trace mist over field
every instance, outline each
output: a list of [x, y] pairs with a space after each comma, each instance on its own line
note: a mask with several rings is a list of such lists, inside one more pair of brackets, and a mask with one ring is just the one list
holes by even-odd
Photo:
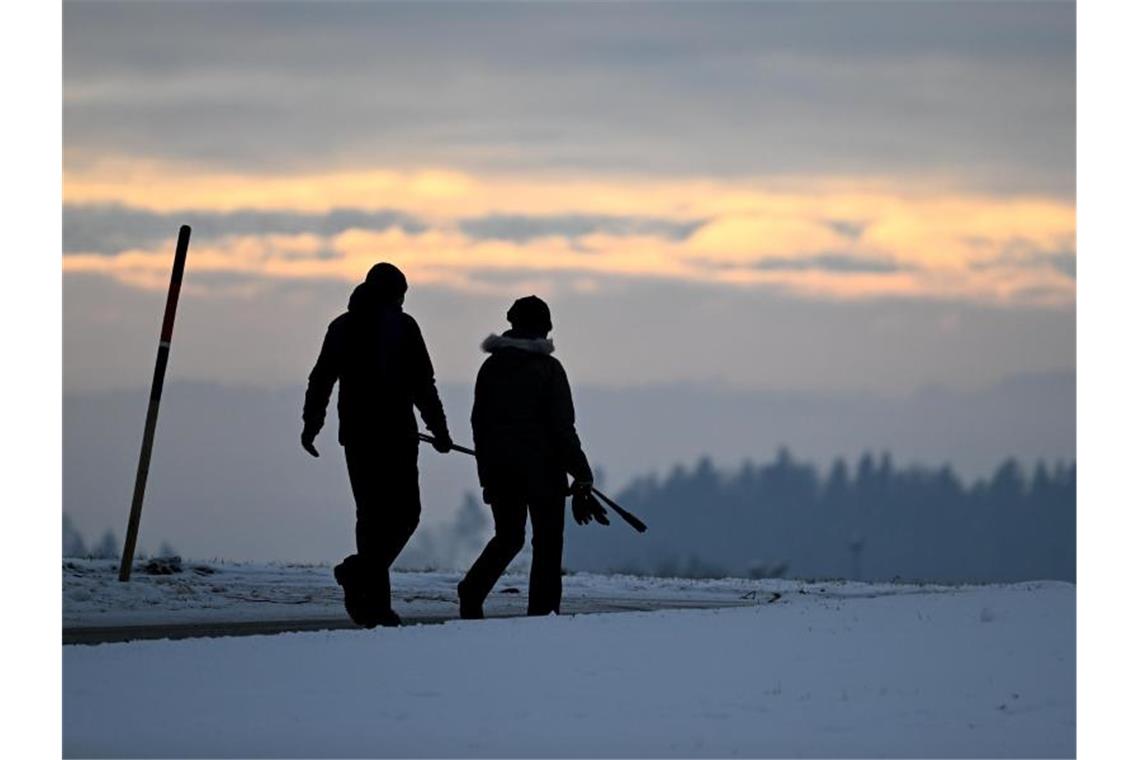
[[[844, 459], [854, 480], [861, 456], [869, 453], [878, 467], [885, 452], [897, 471], [919, 463], [934, 472], [948, 466], [966, 490], [981, 478], [989, 479], [1009, 456], [1019, 459], [1028, 479], [1039, 460], [1051, 473], [1059, 462], [1068, 467], [1075, 458], [1075, 380], [1071, 372], [1015, 376], [990, 388], [973, 392], [931, 389], [902, 396], [749, 391], [682, 385], [619, 389], [582, 386], [575, 389], [580, 434], [605, 491], [616, 498], [635, 482], [643, 500], [645, 479], [668, 480], [678, 466], [694, 473], [701, 459], [731, 478], [748, 462], [758, 466], [776, 461], [782, 447], [798, 463], [813, 465], [825, 479], [837, 457]], [[153, 554], [164, 541], [190, 557], [244, 560], [332, 561], [352, 552], [353, 506], [333, 420], [317, 441], [322, 457], [313, 461], [299, 447], [301, 388], [274, 391], [175, 381], [165, 389], [139, 544]], [[69, 394], [64, 401], [64, 511], [90, 545], [109, 529], [121, 537], [126, 520], [146, 401], [145, 391]], [[756, 526], [756, 552], [735, 549], [729, 562], [712, 547], [695, 541], [691, 550], [675, 550], [679, 539], [692, 538], [695, 524], [664, 518], [649, 501], [638, 512], [651, 526], [651, 532], [629, 543], [632, 532], [618, 523], [607, 529], [567, 527], [567, 567], [659, 571], [671, 560], [679, 573], [697, 556], [696, 570], [746, 573], [752, 560], [792, 560], [791, 553], [771, 544], [772, 529]], [[441, 456], [424, 445], [420, 455], [423, 520], [403, 563], [457, 567], [473, 557], [490, 527], [489, 510], [474, 497], [479, 491], [473, 460], [457, 453]], [[456, 441], [469, 443], [470, 388], [447, 383], [440, 388]], [[829, 554], [816, 570], [850, 571], [847, 533], [816, 550]], [[698, 515], [714, 509], [716, 493], [695, 491], [686, 507]], [[650, 558], [641, 550], [658, 545], [672, 548]], [[809, 572], [813, 566], [793, 562], [787, 572]]]

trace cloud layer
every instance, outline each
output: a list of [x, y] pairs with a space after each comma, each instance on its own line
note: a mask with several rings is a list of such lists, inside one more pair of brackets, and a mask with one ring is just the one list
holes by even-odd
[[572, 172], [673, 176], [874, 175], [917, 179], [949, 177], [976, 190], [1073, 194], [1075, 151], [1075, 15], [1073, 3], [785, 3], [481, 3], [472, 5], [373, 3], [67, 3], [64, 9], [64, 83], [65, 161], [69, 170], [109, 157], [188, 162], [218, 170], [300, 173], [370, 167], [449, 166], [469, 173]]
[[195, 227], [193, 272], [270, 278], [358, 280], [375, 260], [393, 260], [417, 282], [468, 290], [511, 290], [523, 283], [541, 289], [570, 276], [578, 287], [602, 287], [608, 278], [676, 279], [742, 287], [770, 287], [819, 298], [921, 297], [1039, 305], [1070, 304], [1075, 294], [1074, 213], [1069, 202], [1045, 197], [978, 194], [934, 187], [924, 190], [842, 178], [776, 182], [725, 180], [489, 177], [453, 171], [375, 171], [293, 176], [198, 172], [134, 164], [120, 172], [105, 167], [69, 176], [65, 191], [65, 272], [99, 272], [142, 287], [162, 287], [168, 274], [171, 241], [179, 223]]

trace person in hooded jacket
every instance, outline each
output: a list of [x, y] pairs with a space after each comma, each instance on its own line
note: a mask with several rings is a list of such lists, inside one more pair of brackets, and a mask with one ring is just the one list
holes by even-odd
[[446, 418], [435, 383], [433, 366], [417, 322], [401, 309], [408, 284], [402, 272], [392, 264], [380, 263], [371, 268], [364, 282], [354, 289], [345, 312], [330, 323], [317, 360], [309, 376], [302, 417], [301, 446], [314, 457], [319, 456], [313, 442], [322, 427], [333, 385], [338, 382], [339, 443], [343, 446], [356, 509], [356, 552], [333, 570], [338, 583], [344, 587], [346, 608], [355, 623], [369, 627], [400, 624], [398, 615], [391, 609], [389, 568], [417, 528], [421, 510], [418, 477], [418, 430], [413, 409], [417, 407], [440, 452], [447, 452], [452, 447]]
[[573, 402], [567, 375], [559, 360], [553, 357], [554, 346], [548, 335], [552, 328], [550, 310], [544, 301], [532, 295], [515, 301], [506, 316], [512, 328], [501, 335], [490, 335], [481, 346], [489, 354], [478, 373], [471, 419], [477, 458], [478, 475], [484, 496], [493, 513], [495, 534], [459, 585], [460, 613], [462, 618], [481, 618], [483, 602], [510, 562], [524, 546], [527, 512], [532, 522], [532, 558], [529, 589], [528, 615], [545, 615], [559, 612], [561, 593], [561, 566], [568, 474], [574, 478], [571, 492], [589, 494], [594, 478], [576, 431]]

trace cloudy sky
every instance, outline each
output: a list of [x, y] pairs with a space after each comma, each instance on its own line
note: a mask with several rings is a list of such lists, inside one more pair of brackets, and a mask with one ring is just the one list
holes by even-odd
[[976, 388], [1011, 374], [1075, 367], [1075, 28], [1073, 3], [681, 3], [655, 4], [66, 3], [64, 12], [64, 381], [70, 391], [147, 383], [177, 226], [195, 228], [171, 371], [176, 377], [282, 387], [303, 381], [326, 326], [372, 262], [389, 259], [406, 271], [413, 286], [406, 306], [421, 322], [442, 380], [467, 381], [480, 361], [476, 346], [519, 294], [540, 293], [554, 307], [555, 339], [575, 381], [623, 386], [678, 382], [899, 393], [933, 384]]

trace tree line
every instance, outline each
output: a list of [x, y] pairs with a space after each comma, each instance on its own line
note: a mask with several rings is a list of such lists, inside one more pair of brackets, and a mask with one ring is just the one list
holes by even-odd
[[1013, 458], [1002, 462], [990, 476], [967, 484], [951, 467], [895, 466], [889, 454], [863, 454], [852, 467], [840, 458], [824, 474], [782, 449], [771, 464], [747, 463], [734, 472], [718, 469], [706, 458], [691, 468], [676, 467], [668, 476], [639, 478], [620, 493], [618, 501], [650, 523], [650, 531], [640, 537], [615, 526], [568, 537], [566, 565], [573, 570], [699, 577], [746, 574], [755, 577], [838, 578], [956, 582], [982, 582], [1051, 579], [1075, 581], [1076, 463], [1037, 464], [1029, 471]]

